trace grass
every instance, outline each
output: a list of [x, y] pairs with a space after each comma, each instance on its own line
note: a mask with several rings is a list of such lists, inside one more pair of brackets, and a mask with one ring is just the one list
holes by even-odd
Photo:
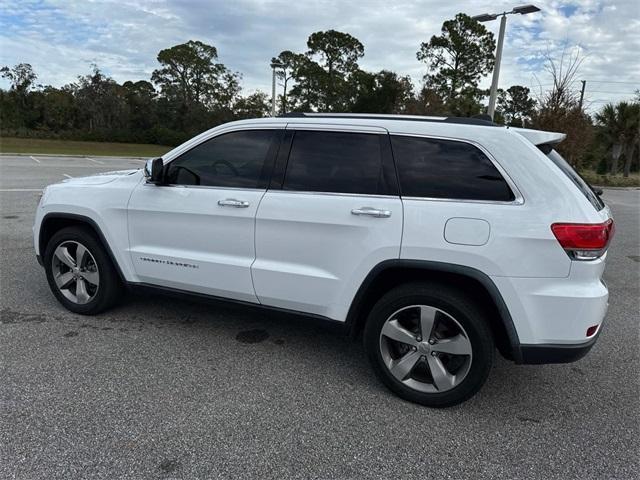
[[580, 172], [581, 176], [589, 183], [594, 186], [607, 187], [640, 187], [640, 173], [631, 173], [628, 177], [624, 177], [620, 174], [616, 175], [600, 175], [593, 171], [588, 170]]
[[157, 145], [101, 142], [78, 141], [45, 139], [36, 139], [9, 137], [1, 137], [0, 142], [0, 152], [5, 153], [57, 154], [97, 156], [153, 157], [162, 155], [171, 149], [171, 147]]

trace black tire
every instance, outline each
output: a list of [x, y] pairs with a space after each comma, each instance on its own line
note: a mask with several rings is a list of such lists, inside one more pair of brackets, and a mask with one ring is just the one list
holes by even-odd
[[[492, 366], [494, 353], [494, 343], [491, 331], [484, 317], [483, 311], [462, 292], [449, 286], [435, 283], [412, 283], [396, 287], [383, 296], [373, 307], [368, 317], [364, 331], [364, 345], [368, 358], [377, 377], [392, 391], [403, 399], [429, 407], [449, 407], [465, 401], [477, 393], [485, 382]], [[381, 335], [382, 329], [393, 314], [406, 307], [416, 305], [423, 305], [435, 308], [454, 318], [459, 325], [464, 328], [472, 353], [469, 357], [458, 357], [470, 362], [466, 368], [466, 374], [460, 382], [451, 389], [431, 393], [412, 388], [396, 378], [385, 363]], [[425, 368], [427, 368], [428, 356], [422, 356]], [[408, 376], [414, 375], [415, 365]], [[448, 316], [439, 316], [448, 322]], [[435, 356], [441, 356], [441, 353], [431, 353]]]
[[[120, 297], [123, 291], [123, 286], [119, 276], [111, 260], [102, 243], [90, 228], [79, 226], [74, 226], [62, 229], [55, 233], [47, 244], [43, 259], [48, 283], [53, 294], [64, 307], [72, 312], [85, 315], [95, 315], [113, 306]], [[76, 303], [67, 298], [58, 287], [54, 278], [54, 272], [53, 259], [56, 248], [66, 242], [77, 242], [87, 249], [95, 261], [99, 280], [99, 284], [92, 298], [85, 304]]]

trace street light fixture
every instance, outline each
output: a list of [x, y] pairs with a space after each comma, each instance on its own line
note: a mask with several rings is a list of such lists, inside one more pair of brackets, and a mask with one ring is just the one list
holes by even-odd
[[494, 21], [499, 15], [501, 19], [494, 67], [488, 109], [488, 114], [493, 121], [495, 110], [498, 82], [500, 69], [507, 15], [512, 14], [521, 14], [521, 15], [538, 12], [541, 9], [534, 5], [530, 4], [514, 7], [511, 11], [507, 12], [493, 14], [485, 13], [471, 17], [476, 21], [481, 22]]
[[276, 116], [276, 68], [282, 68], [285, 66], [283, 63], [279, 62], [274, 59], [270, 65], [272, 69], [272, 101], [271, 116], [274, 117]]
[[529, 4], [530, 5], [525, 5], [513, 8], [513, 13], [521, 14], [525, 14], [534, 13], [540, 11], [540, 8], [536, 7], [535, 5]]
[[486, 14], [488, 13], [477, 15], [471, 18], [480, 22], [484, 22], [494, 20], [497, 18], [497, 14]]

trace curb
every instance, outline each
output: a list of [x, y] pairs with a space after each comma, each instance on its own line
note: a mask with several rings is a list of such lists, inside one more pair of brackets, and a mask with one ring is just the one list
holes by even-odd
[[124, 156], [102, 155], [91, 155], [69, 154], [58, 154], [36, 153], [22, 153], [0, 152], [0, 156], [27, 156], [50, 157], [57, 157], [80, 158], [102, 158], [125, 159], [130, 159], [145, 160], [156, 157], [151, 156], [147, 157], [131, 156]]
[[640, 190], [640, 186], [633, 186], [625, 187], [615, 186], [611, 186], [593, 185], [594, 188], [598, 188], [604, 190], [618, 190], [627, 191]]

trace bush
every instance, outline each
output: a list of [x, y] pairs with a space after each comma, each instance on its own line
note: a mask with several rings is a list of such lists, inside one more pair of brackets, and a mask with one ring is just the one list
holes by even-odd
[[598, 163], [597, 166], [596, 173], [600, 175], [604, 175], [607, 173], [608, 169], [608, 164], [606, 158], [603, 157]]
[[147, 143], [171, 146], [177, 146], [186, 141], [192, 137], [184, 133], [161, 126], [156, 126], [147, 131], [148, 139]]
[[617, 187], [640, 187], [640, 174], [632, 174], [628, 177], [624, 177], [621, 175], [611, 175], [607, 174], [603, 175], [599, 174], [591, 170], [581, 171], [580, 174], [590, 185], [606, 187], [608, 186]]
[[38, 139], [69, 140], [82, 141], [126, 143], [155, 144], [166, 146], [176, 146], [184, 142], [193, 136], [186, 133], [177, 131], [161, 126], [157, 126], [150, 129], [133, 132], [129, 130], [121, 129], [117, 130], [99, 129], [92, 131], [76, 130], [53, 131], [46, 129], [4, 128], [0, 130], [0, 137], [8, 137]]

